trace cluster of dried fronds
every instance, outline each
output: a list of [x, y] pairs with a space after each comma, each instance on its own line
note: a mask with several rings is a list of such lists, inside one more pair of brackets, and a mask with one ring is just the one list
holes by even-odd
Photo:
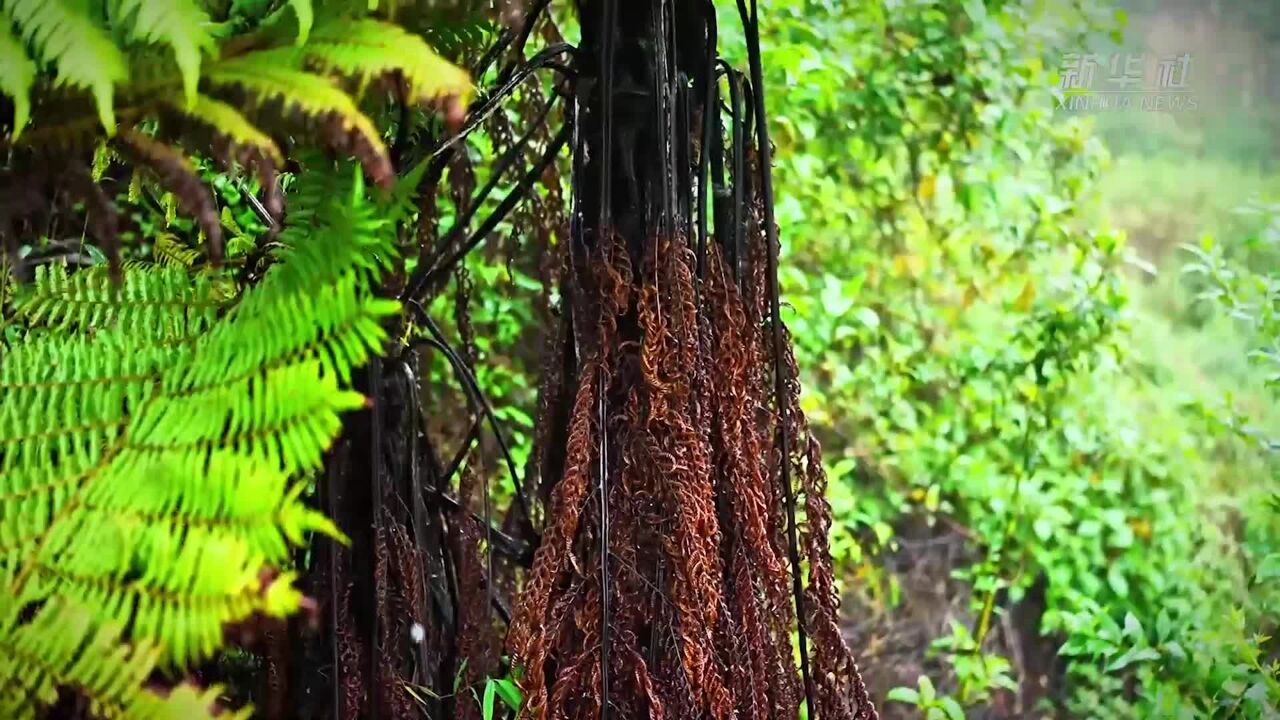
[[[727, 198], [715, 59], [714, 17], [659, 1], [643, 8], [600, 1], [583, 20], [601, 27], [590, 48], [599, 53], [599, 97], [576, 170], [579, 215], [601, 220], [574, 233], [572, 270], [564, 282], [565, 315], [571, 318], [571, 341], [554, 347], [561, 356], [546, 363], [544, 395], [567, 397], [562, 470], [551, 491], [546, 525], [508, 636], [508, 646], [523, 668], [527, 707], [534, 718], [795, 718], [803, 701], [811, 718], [873, 718], [877, 715], [837, 625], [838, 600], [828, 546], [830, 522], [820, 450], [801, 415], [794, 357], [777, 312], [776, 256], [767, 155], [758, 158], [744, 132], [750, 112], [763, 116], [756, 46], [751, 79], [728, 71], [735, 106], [732, 179], [737, 203], [718, 214], [714, 237], [706, 230], [706, 183], [715, 182], [718, 197]], [[632, 107], [618, 111], [616, 82], [654, 77], [652, 89], [624, 88]], [[750, 111], [739, 108], [742, 90], [750, 85], [757, 95]], [[677, 29], [701, 24], [708, 30], [692, 42]], [[647, 140], [659, 140], [658, 152], [631, 154]], [[755, 34], [755, 16], [741, 5], [749, 37]], [[755, 147], [768, 147], [767, 132], [758, 124]], [[799, 631], [800, 667], [791, 643]]]
[[[739, 288], [717, 244], [708, 248], [705, 282], [697, 282], [695, 252], [685, 238], [651, 238], [636, 258], [616, 236], [583, 260], [571, 292], [582, 363], [576, 377], [551, 376], [548, 384], [575, 383], [563, 475], [553, 490], [547, 525], [507, 642], [524, 667], [528, 705], [533, 717], [598, 718], [606, 700], [617, 717], [712, 718], [794, 718], [805, 693], [791, 648], [795, 623], [780, 454], [777, 449], [778, 414], [767, 369], [772, 353], [762, 272]], [[804, 498], [803, 549], [810, 579], [803, 600], [805, 630], [814, 641], [812, 673], [817, 718], [871, 717], [874, 712], [836, 624], [836, 599], [826, 535], [830, 521], [818, 448], [798, 411], [798, 386], [790, 382], [784, 410], [798, 447], [789, 456], [796, 492]], [[764, 236], [752, 233], [751, 256], [763, 260]], [[790, 350], [784, 347], [784, 364], [793, 365]]]

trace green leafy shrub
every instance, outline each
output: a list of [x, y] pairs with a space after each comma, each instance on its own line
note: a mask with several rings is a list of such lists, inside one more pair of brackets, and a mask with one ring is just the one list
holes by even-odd
[[[870, 652], [874, 681], [923, 713], [947, 716], [949, 702], [1031, 714], [1037, 701], [1070, 717], [1265, 716], [1279, 702], [1268, 658], [1266, 600], [1249, 582], [1250, 557], [1270, 528], [1248, 474], [1269, 471], [1270, 461], [1229, 437], [1209, 394], [1194, 386], [1195, 360], [1152, 345], [1145, 294], [1129, 273], [1139, 262], [1123, 236], [1100, 221], [1097, 187], [1110, 161], [1085, 119], [1053, 115], [1054, 66], [1063, 48], [1084, 47], [1086, 31], [1114, 27], [1106, 15], [1087, 18], [1066, 7], [956, 1], [830, 6], [819, 20], [811, 3], [775, 1], [764, 63], [778, 88], [779, 220], [791, 263], [785, 277], [790, 322], [806, 373], [806, 410], [822, 427], [836, 516], [833, 546], [847, 564], [851, 626], [866, 646], [881, 647], [908, 626], [928, 625], [938, 640]], [[913, 583], [909, 547], [951, 547], [953, 539], [966, 549], [926, 580]], [[941, 610], [927, 606], [940, 586], [947, 593]], [[917, 671], [934, 675], [927, 694]]]

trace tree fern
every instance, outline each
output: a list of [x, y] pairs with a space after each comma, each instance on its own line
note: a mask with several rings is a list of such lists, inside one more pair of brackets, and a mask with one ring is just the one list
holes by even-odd
[[256, 614], [283, 614], [296, 608], [299, 598], [286, 579], [264, 584], [263, 569], [288, 563], [290, 547], [315, 530], [337, 536], [336, 528], [302, 501], [303, 482], [340, 428], [339, 414], [364, 405], [364, 397], [346, 388], [350, 370], [378, 349], [385, 338], [380, 319], [397, 310], [396, 303], [375, 298], [370, 292], [394, 246], [387, 206], [364, 198], [363, 184], [313, 169], [338, 195], [298, 198], [305, 229], [283, 233], [276, 266], [230, 309], [215, 299], [212, 281], [180, 269], [130, 265], [118, 287], [98, 269], [71, 274], [60, 268], [44, 269], [16, 304], [26, 335], [0, 351], [0, 584], [0, 709], [4, 717], [31, 718], [35, 701], [50, 703], [58, 687], [77, 687], [107, 717], [201, 717], [209, 715], [212, 696], [182, 687], [163, 698], [144, 689], [141, 682], [155, 665], [179, 667], [207, 658], [221, 646], [224, 626]]
[[120, 286], [114, 286], [104, 272], [84, 272], [72, 274], [57, 266], [43, 266], [37, 272], [37, 290], [19, 302], [19, 307], [28, 320], [53, 330], [88, 333], [108, 328], [145, 341], [170, 341], [204, 331], [213, 320], [220, 305], [215, 299], [210, 279], [190, 276], [181, 269], [158, 268], [127, 274]]

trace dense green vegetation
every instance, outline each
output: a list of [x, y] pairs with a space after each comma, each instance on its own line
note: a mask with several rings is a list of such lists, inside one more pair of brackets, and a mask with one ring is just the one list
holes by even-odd
[[[791, 261], [786, 276], [791, 325], [806, 373], [807, 408], [822, 425], [837, 518], [835, 546], [845, 564], [848, 626], [880, 691], [931, 718], [989, 709], [1015, 716], [1054, 708], [1069, 717], [1255, 717], [1272, 715], [1280, 698], [1271, 636], [1275, 626], [1273, 462], [1256, 441], [1233, 431], [1274, 426], [1271, 402], [1235, 321], [1217, 317], [1193, 296], [1201, 286], [1179, 273], [1179, 265], [1197, 259], [1178, 245], [1191, 242], [1243, 262], [1264, 263], [1272, 220], [1233, 212], [1269, 184], [1223, 149], [1193, 169], [1157, 129], [1128, 135], [1164, 149], [1124, 148], [1112, 159], [1087, 118], [1051, 112], [1062, 54], [1095, 45], [1124, 18], [1118, 13], [1089, 18], [1011, 3], [935, 2], [852, 6], [777, 2], [765, 64], [785, 94], [779, 105], [780, 221]], [[1275, 295], [1253, 289], [1254, 310], [1272, 308]], [[1171, 125], [1171, 117], [1148, 113], [1152, 129]]]

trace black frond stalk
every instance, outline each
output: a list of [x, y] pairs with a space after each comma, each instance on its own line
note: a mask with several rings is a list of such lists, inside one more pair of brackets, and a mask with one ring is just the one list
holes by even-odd
[[797, 617], [798, 644], [808, 718], [815, 718], [816, 707], [813, 680], [811, 676], [806, 616], [796, 517], [796, 501], [791, 475], [791, 449], [788, 424], [787, 378], [785, 373], [783, 328], [781, 322], [778, 265], [779, 243], [773, 208], [772, 155], [766, 117], [756, 0], [750, 0], [750, 11], [747, 5], [748, 0], [736, 0], [747, 41], [749, 67], [753, 89], [764, 216], [769, 307], [772, 341], [774, 395], [778, 416], [778, 441], [781, 458], [781, 482], [787, 514], [788, 553], [792, 569], [793, 591]]

